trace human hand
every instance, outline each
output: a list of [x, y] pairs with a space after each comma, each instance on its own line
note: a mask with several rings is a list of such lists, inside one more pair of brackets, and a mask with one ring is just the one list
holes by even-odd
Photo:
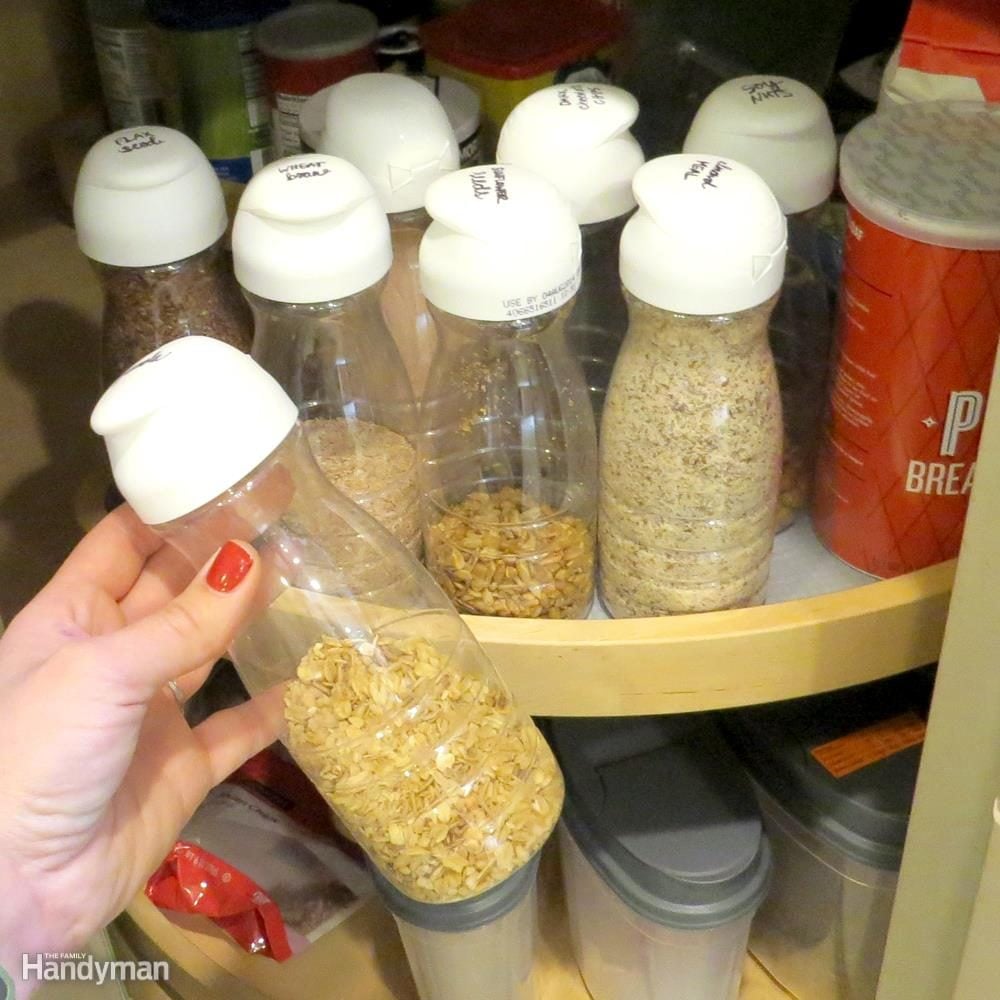
[[282, 718], [278, 688], [189, 728], [168, 683], [185, 698], [194, 693], [250, 613], [261, 571], [252, 549], [231, 542], [191, 580], [191, 567], [125, 506], [106, 517], [78, 546], [40, 594], [13, 620], [0, 641], [0, 876], [0, 963], [14, 979], [21, 999], [33, 985], [19, 983], [22, 953], [73, 951], [122, 910], [173, 845], [179, 832], [210, 789], [277, 736]]

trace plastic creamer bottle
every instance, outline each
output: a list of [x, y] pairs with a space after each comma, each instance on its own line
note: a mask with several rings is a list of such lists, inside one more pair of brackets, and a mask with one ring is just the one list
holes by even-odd
[[74, 197], [74, 221], [81, 250], [94, 262], [103, 287], [102, 374], [106, 385], [154, 348], [181, 335], [197, 334], [214, 337], [247, 351], [251, 346], [253, 322], [225, 257], [222, 241], [228, 223], [222, 190], [208, 160], [189, 137], [161, 125], [116, 131], [100, 139], [88, 152], [81, 167]]
[[629, 130], [638, 115], [638, 101], [624, 90], [607, 84], [565, 83], [534, 92], [514, 108], [501, 130], [497, 154], [498, 161], [522, 166], [549, 180], [570, 203], [582, 233], [582, 278], [576, 301], [565, 328], [570, 349], [581, 360], [598, 424], [611, 372], [629, 321], [618, 272], [618, 251], [622, 228], [635, 206], [631, 180], [643, 162], [643, 152]]
[[318, 149], [340, 157], [355, 165], [368, 179], [388, 215], [393, 247], [393, 265], [381, 298], [384, 315], [404, 362], [417, 402], [423, 395], [437, 337], [419, 284], [418, 255], [420, 241], [430, 221], [423, 205], [429, 184], [459, 167], [459, 152], [456, 137], [443, 106], [427, 88], [408, 78], [392, 74], [371, 73], [354, 76], [331, 87], [326, 102], [325, 125]]
[[741, 164], [706, 154], [678, 154], [652, 160], [638, 171], [633, 186], [640, 209], [626, 225], [621, 246], [621, 271], [631, 322], [611, 379], [602, 426], [599, 518], [602, 598], [612, 615], [640, 617], [715, 610], [759, 604], [764, 601], [774, 535], [781, 457], [781, 412], [776, 373], [768, 341], [768, 322], [781, 286], [786, 252], [786, 222], [774, 195], [760, 177]]
[[253, 356], [299, 404], [316, 458], [332, 482], [376, 518], [416, 555], [421, 547], [414, 402], [399, 353], [382, 319], [379, 299], [392, 258], [387, 220], [369, 183], [355, 167], [334, 157], [311, 153], [274, 162], [256, 174], [242, 196], [234, 224], [233, 249], [236, 274], [253, 309], [256, 325]]
[[752, 168], [767, 182], [786, 215], [788, 227], [788, 256], [783, 290], [770, 322], [770, 339], [779, 378], [783, 412], [784, 440], [783, 465], [778, 514], [778, 531], [789, 526], [808, 503], [820, 437], [832, 339], [832, 312], [822, 266], [820, 218], [835, 183], [837, 146], [830, 117], [823, 100], [806, 85], [784, 77], [742, 76], [723, 83], [704, 101], [696, 115], [685, 142], [685, 151], [700, 151], [733, 158]]
[[580, 232], [568, 204], [548, 182], [520, 167], [496, 165], [464, 169], [436, 182], [428, 192], [427, 207], [433, 221], [420, 246], [421, 279], [441, 340], [420, 414], [426, 555], [428, 566], [462, 611], [509, 617], [584, 618], [592, 602], [595, 564], [596, 434], [582, 369], [566, 345], [565, 326], [580, 279]]
[[388, 880], [407, 897], [429, 903], [450, 903], [480, 895], [531, 863], [558, 819], [563, 793], [562, 778], [547, 745], [528, 716], [518, 710], [479, 645], [425, 569], [390, 534], [330, 486], [313, 459], [294, 405], [277, 383], [247, 355], [210, 339], [193, 337], [168, 344], [126, 373], [103, 395], [92, 416], [92, 427], [105, 438], [116, 483], [137, 514], [197, 568], [231, 538], [254, 546], [262, 565], [257, 612], [231, 647], [231, 657], [250, 692], [278, 699], [285, 723], [284, 741], [300, 766]]

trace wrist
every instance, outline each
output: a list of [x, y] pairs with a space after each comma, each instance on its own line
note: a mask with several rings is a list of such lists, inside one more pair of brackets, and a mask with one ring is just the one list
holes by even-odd
[[52, 950], [57, 946], [46, 938], [41, 913], [25, 880], [0, 849], [0, 967], [12, 983], [16, 1000], [25, 1000], [37, 989], [38, 979], [29, 972], [25, 977], [24, 956], [33, 961], [36, 954]]

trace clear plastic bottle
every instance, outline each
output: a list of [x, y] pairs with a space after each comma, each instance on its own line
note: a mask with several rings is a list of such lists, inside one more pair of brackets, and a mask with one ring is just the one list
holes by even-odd
[[640, 169], [633, 183], [640, 210], [626, 225], [621, 244], [621, 266], [631, 324], [614, 370], [603, 419], [600, 476], [601, 594], [607, 609], [616, 616], [652, 616], [748, 606], [764, 601], [774, 534], [781, 456], [781, 410], [774, 364], [768, 341], [768, 321], [782, 282], [786, 244], [786, 222], [772, 193], [756, 174], [734, 161], [690, 154], [657, 158]]
[[837, 145], [830, 117], [822, 98], [805, 84], [783, 77], [753, 75], [734, 78], [717, 87], [700, 106], [685, 141], [685, 150], [731, 157], [755, 170], [768, 184], [788, 218], [788, 257], [784, 288], [771, 318], [770, 335], [782, 400], [784, 436], [783, 466], [778, 511], [778, 531], [790, 526], [808, 503], [822, 424], [832, 337], [832, 312], [822, 261], [824, 237], [818, 223], [834, 185], [837, 161]]
[[74, 198], [74, 219], [80, 248], [94, 263], [105, 293], [102, 327], [102, 374], [106, 385], [156, 347], [183, 335], [198, 334], [213, 337], [248, 351], [252, 341], [252, 319], [233, 276], [221, 242], [228, 222], [221, 187], [205, 156], [187, 136], [160, 125], [112, 132], [93, 145], [81, 167]]
[[431, 220], [424, 209], [425, 193], [433, 181], [459, 168], [459, 151], [455, 134], [442, 104], [428, 88], [412, 79], [394, 74], [370, 73], [353, 76], [331, 87], [326, 100], [325, 123], [318, 149], [351, 162], [368, 178], [388, 216], [393, 245], [393, 262], [382, 297], [383, 314], [402, 357], [417, 402], [424, 393], [437, 338], [419, 282], [418, 257], [420, 241]]
[[[544, 843], [557, 819], [564, 789], [550, 750], [530, 719], [518, 710], [476, 641], [424, 568], [376, 522], [330, 487], [313, 459], [292, 401], [250, 357], [207, 338], [187, 338], [168, 345], [128, 372], [106, 392], [93, 413], [92, 427], [105, 438], [117, 485], [140, 517], [198, 567], [231, 537], [254, 545], [263, 564], [259, 611], [230, 649], [243, 682], [255, 695], [281, 685], [286, 729], [283, 738], [296, 760], [389, 881], [414, 900], [445, 903], [481, 894], [527, 864]], [[220, 387], [225, 387], [226, 406], [219, 407]]]
[[300, 407], [316, 458], [331, 482], [383, 524], [417, 556], [422, 549], [414, 401], [402, 362], [382, 318], [379, 301], [392, 254], [386, 218], [368, 181], [348, 162], [323, 154], [310, 154], [282, 159], [262, 169], [249, 183], [239, 205], [233, 232], [234, 265], [255, 316], [254, 358], [272, 375]]
[[574, 618], [586, 616], [592, 601], [595, 563], [596, 435], [582, 370], [566, 345], [565, 326], [579, 280], [580, 233], [567, 204], [547, 182], [516, 166], [489, 166], [464, 170], [436, 182], [428, 192], [427, 207], [434, 220], [421, 244], [421, 278], [441, 339], [420, 415], [426, 559], [430, 569], [461, 611], [510, 617]]
[[513, 109], [500, 132], [497, 154], [498, 162], [520, 165], [549, 180], [570, 203], [582, 232], [582, 278], [575, 304], [567, 322], [566, 333], [570, 348], [583, 367], [598, 426], [613, 365], [628, 326], [628, 315], [619, 279], [618, 254], [622, 228], [636, 205], [631, 188], [632, 178], [643, 162], [643, 152], [629, 130], [638, 115], [638, 103], [630, 93], [608, 84], [563, 83], [532, 93]]

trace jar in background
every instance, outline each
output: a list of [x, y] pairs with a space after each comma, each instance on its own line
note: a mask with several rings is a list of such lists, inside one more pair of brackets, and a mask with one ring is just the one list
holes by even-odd
[[548, 87], [524, 99], [510, 114], [500, 134], [497, 160], [520, 165], [549, 180], [570, 203], [582, 231], [582, 281], [565, 330], [570, 348], [583, 366], [598, 428], [612, 369], [629, 321], [620, 281], [618, 255], [621, 232], [635, 205], [631, 181], [643, 161], [642, 151], [628, 130], [638, 116], [638, 104], [630, 94], [611, 85], [575, 83]]
[[224, 255], [221, 240], [228, 222], [221, 187], [202, 151], [186, 136], [162, 125], [118, 131], [100, 139], [87, 154], [80, 169], [74, 200], [74, 220], [80, 249], [95, 263], [105, 292], [102, 325], [102, 375], [105, 386], [155, 348], [178, 337], [195, 334], [213, 337], [248, 352], [252, 341], [252, 319]]
[[849, 132], [841, 151], [841, 185], [850, 207], [830, 397], [830, 413], [817, 470], [813, 516], [818, 536], [834, 554], [854, 567], [879, 577], [890, 577], [957, 556], [974, 475], [982, 421], [1000, 332], [1000, 171], [996, 168], [1000, 146], [1000, 107], [979, 102], [931, 102], [887, 108]]
[[157, 59], [164, 96], [166, 122], [192, 137], [207, 155], [224, 186], [231, 213], [241, 191], [254, 172], [272, 157], [272, 142], [269, 108], [260, 53], [255, 40], [256, 25], [268, 15], [289, 5], [287, 0], [240, 0], [222, 5], [207, 5], [199, 0], [147, 0], [148, 13], [157, 28]]
[[[187, 338], [168, 345], [128, 372], [105, 393], [92, 415], [92, 427], [105, 438], [116, 483], [139, 517], [189, 560], [193, 572], [231, 538], [255, 546], [262, 567], [258, 611], [231, 645], [232, 658], [248, 691], [283, 704], [284, 740], [296, 761], [388, 880], [412, 899], [443, 904], [480, 895], [529, 864], [551, 832], [561, 806], [563, 783], [549, 748], [528, 716], [518, 710], [482, 650], [425, 569], [392, 536], [330, 486], [314, 462], [291, 400], [249, 356], [207, 338]], [[226, 386], [226, 406], [219, 406], [219, 386]]]
[[718, 86], [700, 106], [685, 141], [685, 150], [731, 157], [756, 171], [769, 185], [786, 215], [788, 227], [788, 250], [784, 285], [770, 322], [770, 341], [778, 376], [782, 404], [784, 440], [777, 529], [785, 530], [808, 505], [823, 418], [833, 321], [822, 260], [824, 234], [819, 223], [836, 178], [837, 146], [829, 114], [821, 97], [804, 84], [784, 77], [740, 76]]
[[253, 355], [300, 407], [306, 432], [321, 468], [338, 488], [373, 516], [416, 556], [422, 547], [415, 432], [415, 407], [403, 365], [380, 313], [380, 294], [392, 260], [387, 220], [369, 183], [351, 164], [325, 154], [305, 154], [273, 162], [258, 173], [244, 191], [232, 230], [235, 273], [253, 309], [255, 324]]
[[307, 98], [324, 88], [352, 75], [377, 70], [374, 45], [379, 26], [374, 14], [359, 5], [325, 2], [297, 4], [264, 18], [257, 30], [257, 44], [263, 58], [263, 66], [272, 108], [272, 133], [275, 152], [278, 157], [303, 152], [299, 124], [300, 109]]
[[325, 111], [325, 124], [319, 147], [322, 152], [339, 156], [356, 166], [371, 183], [388, 218], [392, 238], [393, 262], [381, 300], [384, 317], [405, 365], [415, 400], [421, 401], [438, 338], [419, 281], [418, 256], [420, 241], [431, 220], [424, 209], [425, 193], [433, 181], [459, 168], [459, 155], [455, 136], [443, 107], [428, 89], [411, 79], [393, 74], [362, 74], [339, 83], [329, 91]]
[[637, 172], [633, 188], [640, 208], [624, 227], [621, 248], [621, 270], [631, 322], [612, 376], [604, 411], [600, 459], [600, 525], [601, 596], [614, 616], [656, 616], [750, 606], [764, 602], [773, 541], [781, 459], [781, 412], [776, 375], [767, 333], [785, 267], [786, 225], [777, 201], [760, 177], [740, 164], [708, 155], [679, 154], [650, 161]]
[[114, 130], [141, 125], [156, 124], [162, 120], [163, 107], [155, 72], [151, 24], [146, 13], [145, 0], [87, 0], [87, 10], [101, 82], [102, 92], [109, 125]]
[[612, 59], [625, 27], [621, 14], [596, 0], [473, 0], [421, 26], [421, 33], [426, 55], [426, 73], [459, 79], [477, 92], [482, 102], [482, 140], [485, 159], [492, 159], [502, 125], [513, 108], [526, 96], [553, 83], [608, 80]]
[[565, 326], [579, 282], [580, 236], [568, 205], [548, 182], [516, 166], [468, 168], [437, 181], [427, 192], [427, 209], [433, 220], [420, 247], [421, 280], [438, 332], [439, 344], [420, 412], [426, 563], [461, 611], [506, 617], [584, 618], [592, 602], [595, 563], [596, 435], [582, 369], [566, 345]]
[[[481, 163], [480, 126], [480, 99], [474, 90], [459, 81], [444, 77], [434, 77], [423, 75], [409, 76], [434, 94], [443, 106], [458, 142], [460, 166], [465, 167]], [[301, 107], [299, 115], [300, 138], [303, 150], [310, 151], [319, 149], [326, 120], [326, 105], [331, 88], [327, 87], [308, 98]]]

